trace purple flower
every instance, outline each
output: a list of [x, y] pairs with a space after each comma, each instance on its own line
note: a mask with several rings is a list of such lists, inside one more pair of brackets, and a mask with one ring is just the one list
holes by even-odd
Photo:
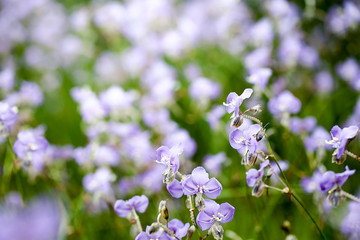
[[203, 231], [209, 229], [212, 225], [216, 223], [216, 222], [225, 223], [232, 221], [234, 215], [235, 209], [235, 208], [228, 203], [223, 203], [220, 205], [215, 202], [215, 201], [207, 199], [205, 199], [205, 206], [204, 210], [199, 213], [196, 219], [196, 221], [199, 226]]
[[148, 198], [144, 195], [140, 195], [142, 196], [135, 196], [130, 199], [126, 201], [122, 200], [117, 200], [114, 205], [114, 209], [117, 214], [121, 217], [126, 217], [131, 213], [132, 209], [133, 209], [138, 212], [143, 213], [145, 212], [148, 206], [149, 202]]
[[185, 224], [181, 221], [177, 219], [172, 219], [168, 224], [168, 228], [174, 232], [176, 237], [179, 239], [180, 239], [186, 236], [187, 234], [188, 229], [190, 226], [190, 224], [188, 223]]
[[185, 195], [194, 195], [198, 193], [204, 193], [207, 197], [215, 199], [219, 196], [222, 190], [222, 186], [218, 180], [214, 178], [209, 179], [208, 173], [207, 173], [203, 167], [196, 167], [192, 172], [189, 178], [185, 179], [183, 183], [183, 190]]
[[246, 88], [240, 96], [239, 96], [234, 92], [229, 93], [228, 97], [227, 95], [227, 99], [226, 103], [223, 103], [224, 106], [226, 106], [226, 111], [229, 113], [235, 112], [235, 116], [237, 116], [239, 112], [239, 108], [241, 105], [244, 99], [246, 99], [250, 97], [253, 92], [253, 90], [249, 88]]
[[179, 167], [179, 155], [183, 152], [183, 148], [182, 145], [178, 144], [176, 145], [175, 145], [169, 149], [167, 146], [162, 146], [157, 149], [156, 152], [157, 159], [156, 162], [164, 165], [171, 168], [173, 171], [173, 173], [176, 173], [178, 171]]
[[34, 168], [38, 170], [42, 168], [44, 161], [43, 161], [48, 145], [48, 141], [35, 129], [31, 130], [23, 130], [18, 133], [18, 137], [13, 147], [14, 151], [18, 157], [25, 161], [25, 165], [33, 164]]
[[276, 116], [279, 116], [284, 113], [291, 113], [295, 114], [299, 112], [301, 108], [301, 104], [300, 100], [295, 97], [291, 92], [287, 91], [282, 91], [279, 95], [272, 98], [268, 103], [268, 107], [270, 112]]
[[183, 191], [183, 184], [181, 180], [181, 182], [176, 179], [174, 179], [171, 183], [166, 186], [168, 191], [171, 195], [171, 196], [175, 198], [179, 198], [183, 196], [184, 192]]
[[339, 126], [335, 125], [331, 130], [331, 135], [332, 139], [328, 141], [325, 141], [325, 142], [338, 150], [337, 155], [337, 159], [340, 159], [344, 152], [349, 141], [355, 137], [358, 133], [359, 129], [357, 126], [352, 126], [342, 129]]
[[114, 147], [103, 145], [104, 146], [99, 146], [96, 150], [94, 154], [94, 159], [95, 163], [99, 166], [104, 165], [115, 166], [120, 163], [120, 154], [119, 154], [117, 149]]
[[256, 182], [261, 181], [264, 174], [264, 170], [268, 165], [269, 167], [269, 160], [266, 160], [266, 161], [260, 164], [260, 166], [259, 170], [253, 169], [253, 168], [249, 170], [246, 174], [246, 178], [247, 184], [249, 187], [254, 187], [256, 183]]
[[261, 128], [261, 126], [257, 124], [250, 125], [247, 129], [242, 131], [238, 129], [236, 129], [230, 134], [229, 138], [230, 144], [233, 148], [238, 150], [239, 153], [244, 154], [248, 151], [253, 154], [256, 153], [257, 147], [258, 147], [258, 143], [256, 140], [255, 136], [259, 131]]
[[206, 119], [212, 129], [218, 129], [220, 126], [220, 120], [225, 113], [225, 112], [224, 108], [220, 105], [215, 105], [217, 106], [214, 106], [208, 114], [207, 113]]
[[150, 226], [147, 226], [146, 228], [146, 232], [143, 232], [139, 233], [135, 239], [136, 240], [172, 240], [172, 238], [168, 236], [169, 235], [164, 232], [160, 231], [160, 230], [154, 233], [150, 234]]
[[[13, 107], [12, 109], [8, 103], [1, 101], [0, 102], [0, 123], [6, 127], [9, 128], [14, 124], [17, 118], [17, 109]], [[0, 128], [2, 128], [1, 126]]]
[[215, 82], [203, 77], [199, 77], [193, 81], [189, 87], [189, 92], [191, 97], [196, 100], [203, 101], [207, 102], [208, 100], [212, 100], [216, 99], [219, 95], [221, 91], [221, 86], [216, 82]]
[[334, 187], [336, 186], [340, 187], [345, 183], [349, 176], [353, 175], [355, 172], [355, 170], [349, 170], [348, 166], [346, 166], [345, 169], [346, 170], [342, 173], [335, 174], [333, 171], [328, 171], [323, 174], [320, 181], [320, 190], [324, 192], [326, 192], [330, 190]]

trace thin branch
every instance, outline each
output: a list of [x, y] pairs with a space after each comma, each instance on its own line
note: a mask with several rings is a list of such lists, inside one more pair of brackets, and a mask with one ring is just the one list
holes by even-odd
[[360, 156], [357, 156], [357, 155], [353, 153], [348, 151], [347, 149], [346, 151], [345, 151], [347, 155], [359, 161], [360, 161]]

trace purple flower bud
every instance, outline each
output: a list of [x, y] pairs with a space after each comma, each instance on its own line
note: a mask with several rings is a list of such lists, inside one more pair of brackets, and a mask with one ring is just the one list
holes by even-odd
[[117, 214], [121, 217], [126, 217], [131, 213], [132, 209], [133, 209], [138, 212], [143, 213], [145, 212], [148, 206], [149, 202], [148, 198], [144, 195], [140, 195], [142, 196], [135, 196], [132, 198], [126, 201], [122, 200], [117, 200], [114, 205], [114, 209]]
[[168, 224], [168, 228], [174, 232], [176, 237], [180, 239], [186, 236], [187, 234], [188, 228], [189, 230], [190, 224], [188, 223], [184, 224], [183, 222], [177, 219], [172, 219]]
[[248, 98], [252, 95], [253, 91], [252, 89], [248, 88], [246, 89], [245, 89], [243, 93], [239, 96], [234, 92], [229, 93], [228, 97], [227, 95], [227, 99], [226, 103], [223, 103], [224, 106], [226, 106], [226, 111], [229, 113], [235, 112], [235, 116], [237, 116], [239, 112], [239, 108], [241, 105], [243, 101], [243, 100]]
[[342, 173], [335, 174], [333, 171], [328, 171], [323, 174], [320, 181], [320, 190], [324, 192], [326, 192], [330, 190], [334, 187], [336, 186], [340, 187], [345, 183], [349, 176], [353, 175], [355, 172], [355, 170], [349, 170], [348, 166], [346, 166], [345, 169], [346, 170]]
[[223, 203], [220, 205], [215, 202], [215, 201], [207, 199], [205, 199], [205, 209], [199, 213], [196, 219], [196, 221], [199, 226], [203, 231], [209, 229], [212, 225], [216, 223], [216, 222], [225, 223], [232, 221], [234, 215], [235, 209], [235, 208], [228, 203]]
[[220, 194], [222, 190], [222, 186], [218, 180], [214, 178], [209, 179], [208, 173], [206, 173], [205, 169], [202, 167], [196, 167], [192, 172], [192, 173], [189, 178], [185, 179], [183, 182], [183, 190], [185, 195], [194, 195], [198, 193], [202, 193], [206, 195], [207, 197], [212, 198], [217, 198]]
[[352, 126], [342, 129], [339, 126], [335, 125], [331, 130], [331, 135], [332, 139], [328, 141], [325, 141], [326, 143], [331, 145], [334, 148], [338, 149], [337, 156], [338, 159], [343, 155], [348, 143], [358, 134], [359, 128], [356, 126]]

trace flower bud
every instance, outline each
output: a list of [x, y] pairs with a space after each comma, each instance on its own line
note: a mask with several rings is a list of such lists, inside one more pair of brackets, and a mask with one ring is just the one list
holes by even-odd
[[242, 164], [246, 166], [252, 166], [256, 161], [258, 156], [255, 152], [254, 154], [249, 151], [247, 151], [245, 155], [243, 157], [241, 163]]
[[195, 231], [196, 229], [194, 225], [190, 226], [187, 232], [187, 239], [190, 239]]
[[258, 132], [255, 137], [257, 142], [261, 141], [265, 134], [265, 128], [261, 128]]
[[160, 219], [159, 219], [162, 223], [165, 220], [166, 225], [167, 224], [169, 216], [168, 211], [166, 204], [167, 202], [165, 200], [161, 200], [163, 201], [160, 201], [159, 206], [159, 211]]
[[333, 152], [332, 157], [332, 163], [337, 163], [335, 164], [341, 165], [345, 161], [347, 156], [345, 152], [343, 152], [345, 153], [341, 155], [340, 158], [337, 158], [338, 148]]
[[160, 227], [160, 224], [156, 222], [154, 222], [154, 224], [153, 222], [149, 228], [149, 234], [152, 234], [158, 231]]
[[167, 184], [167, 185], [171, 183], [172, 183], [175, 178], [175, 174], [171, 167], [168, 167], [163, 173], [163, 183]]
[[214, 238], [214, 239], [218, 240], [222, 240], [223, 238], [223, 236], [224, 230], [222, 226], [216, 222], [217, 223], [213, 224], [209, 231], [211, 232]]
[[250, 108], [249, 111], [254, 114], [256, 114], [263, 111], [262, 107], [259, 103], [258, 105], [256, 105]]
[[264, 183], [262, 181], [258, 181], [253, 188], [252, 192], [252, 196], [259, 197], [261, 196], [264, 191]]
[[199, 211], [201, 211], [205, 208], [205, 204], [204, 199], [202, 195], [202, 193], [197, 193], [195, 197], [195, 207], [198, 208]]
[[341, 204], [345, 201], [346, 197], [342, 194], [342, 190], [340, 188], [336, 188], [336, 189], [330, 191], [328, 196], [327, 199], [330, 203], [331, 205], [335, 207]]
[[243, 122], [243, 116], [241, 115], [240, 115], [236, 116], [236, 117], [232, 119], [231, 123], [231, 127], [235, 127], [237, 128], [241, 126]]

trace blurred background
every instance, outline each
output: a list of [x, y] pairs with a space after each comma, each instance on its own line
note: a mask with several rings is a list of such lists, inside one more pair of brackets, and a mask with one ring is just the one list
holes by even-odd
[[[271, 190], [259, 198], [251, 197], [251, 189], [246, 184], [245, 174], [248, 169], [241, 164], [242, 156], [229, 145], [230, 117], [222, 104], [230, 92], [242, 93], [245, 88], [255, 89], [252, 97], [243, 103], [242, 110], [260, 103], [265, 110], [257, 116], [267, 127], [267, 136], [276, 156], [283, 161], [286, 177], [322, 229], [328, 239], [360, 239], [360, 220], [355, 221], [354, 233], [350, 234], [342, 228], [342, 221], [349, 212], [348, 201], [335, 209], [324, 205], [322, 195], [305, 193], [301, 186], [301, 178], [312, 175], [316, 169], [344, 172], [344, 165], [360, 171], [359, 162], [349, 157], [343, 166], [331, 163], [331, 151], [324, 145], [333, 126], [360, 125], [360, 30], [360, 3], [355, 1], [220, 0], [183, 0], [74, 1], [66, 0], [0, 0], [0, 89], [2, 100], [18, 108], [18, 117], [9, 137], [1, 143], [0, 220], [9, 229], [27, 229], [23, 236], [35, 236], [30, 239], [133, 239], [128, 219], [118, 217], [104, 199], [128, 199], [135, 195], [145, 194], [151, 200], [147, 211], [139, 215], [144, 228], [156, 220], [160, 200], [168, 199], [169, 217], [191, 222], [185, 204], [185, 198], [173, 199], [162, 182], [162, 169], [155, 162], [155, 150], [162, 145], [170, 147], [180, 142], [185, 148], [180, 160], [180, 172], [189, 175], [194, 167], [202, 166], [222, 183], [223, 191], [216, 201], [230, 203], [236, 209], [233, 221], [224, 225], [226, 239], [285, 239], [290, 233], [301, 239], [321, 239], [315, 227], [301, 207], [286, 196]], [[12, 151], [12, 145], [17, 139], [17, 133], [24, 129], [38, 129], [50, 144], [39, 169], [26, 168]], [[299, 111], [288, 110], [270, 111], [268, 101], [289, 90], [302, 103]], [[353, 195], [359, 194], [360, 175], [357, 171], [342, 188]], [[30, 219], [39, 219], [37, 226], [48, 223], [47, 232], [27, 228], [33, 224]], [[360, 154], [360, 144], [357, 138], [347, 148], [356, 154]], [[10, 232], [0, 239], [25, 239]], [[310, 123], [295, 123], [310, 116]], [[267, 145], [263, 144], [263, 150], [268, 153]]]

